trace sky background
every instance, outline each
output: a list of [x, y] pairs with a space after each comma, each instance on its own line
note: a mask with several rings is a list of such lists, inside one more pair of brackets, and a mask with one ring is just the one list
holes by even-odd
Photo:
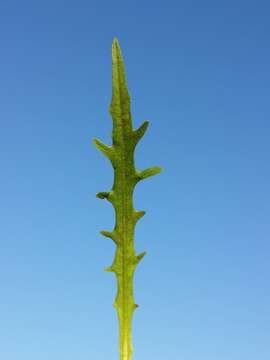
[[134, 194], [135, 209], [146, 211], [146, 215], [136, 226], [136, 250], [148, 252], [135, 273], [135, 300], [140, 306], [134, 314], [133, 330], [134, 360], [249, 360], [270, 358], [270, 282], [270, 224], [269, 160], [270, 142], [270, 74], [269, 67], [270, 1], [170, 1], [71, 1], [67, 0], [25, 1], [2, 0], [0, 4], [1, 77], [0, 96], [1, 139], [0, 144], [1, 179], [0, 236], [0, 357], [4, 360], [99, 360], [118, 359], [118, 328], [116, 312], [112, 305], [116, 294], [115, 276], [102, 270], [112, 263], [115, 248], [113, 242], [99, 234], [100, 229], [113, 229], [114, 213], [110, 204], [95, 197], [96, 192], [111, 190], [113, 174], [110, 162], [91, 144], [94, 136], [110, 144], [112, 122], [108, 110], [111, 99], [111, 47], [114, 36], [118, 38], [125, 62], [134, 128], [147, 119], [151, 125], [137, 148], [136, 163], [138, 169], [153, 166], [163, 166], [164, 172], [139, 184]]

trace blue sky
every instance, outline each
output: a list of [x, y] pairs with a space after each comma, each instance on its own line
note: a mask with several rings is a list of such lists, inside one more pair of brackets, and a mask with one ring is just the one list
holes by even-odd
[[139, 169], [155, 165], [164, 167], [164, 172], [139, 184], [134, 195], [135, 208], [148, 212], [136, 228], [136, 250], [148, 253], [137, 269], [135, 280], [135, 300], [140, 305], [134, 316], [133, 330], [134, 360], [184, 359], [189, 360], [269, 360], [270, 318], [269, 250], [270, 174], [269, 166], [270, 136], [269, 66], [270, 4], [266, 1], [119, 1], [24, 1], [2, 0], [0, 5], [1, 73], [0, 101], [1, 125], [0, 158], [1, 163], [0, 296], [0, 357], [5, 360], [87, 360], [118, 359], [118, 329], [116, 313], [112, 306], [116, 292], [115, 276], [102, 270], [113, 261], [114, 244], [99, 234], [100, 229], [110, 230], [114, 225], [114, 214], [110, 205], [95, 198], [96, 192], [110, 190], [113, 174], [110, 164], [90, 143], [95, 136], [110, 144], [111, 120], [108, 110], [111, 98], [111, 45], [114, 37], [118, 37], [125, 63], [134, 127], [139, 126], [146, 118], [151, 124], [136, 153], [136, 164]]

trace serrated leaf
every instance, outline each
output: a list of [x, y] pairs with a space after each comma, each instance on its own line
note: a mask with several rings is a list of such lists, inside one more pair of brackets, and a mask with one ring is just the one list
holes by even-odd
[[133, 131], [130, 109], [130, 98], [126, 81], [124, 62], [118, 41], [115, 37], [112, 46], [112, 98], [109, 110], [113, 120], [112, 139], [112, 147], [102, 143], [99, 139], [94, 139], [94, 143], [98, 149], [108, 157], [113, 162], [114, 174], [114, 180], [111, 192], [101, 192], [97, 193], [97, 197], [101, 199], [107, 199], [113, 204], [116, 218], [114, 231], [101, 230], [101, 234], [114, 240], [116, 244], [116, 250], [113, 264], [104, 270], [108, 272], [114, 272], [117, 278], [117, 294], [113, 305], [117, 311], [119, 324], [119, 340], [120, 360], [131, 360], [133, 350], [131, 334], [133, 311], [139, 306], [135, 302], [133, 291], [133, 277], [129, 275], [134, 271], [137, 265], [145, 255], [146, 251], [135, 256], [134, 236], [135, 226], [138, 220], [145, 215], [145, 211], [135, 211], [132, 206], [133, 200], [133, 191], [137, 181], [141, 180], [159, 173], [162, 169], [159, 167], [154, 167], [140, 171], [136, 171], [134, 163], [134, 154], [135, 146], [145, 133], [150, 122], [146, 121], [137, 129]]

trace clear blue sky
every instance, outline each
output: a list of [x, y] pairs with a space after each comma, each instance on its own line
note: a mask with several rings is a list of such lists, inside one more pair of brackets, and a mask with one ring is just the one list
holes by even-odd
[[270, 227], [269, 159], [270, 143], [270, 73], [269, 68], [270, 6], [268, 1], [103, 1], [69, 0], [25, 1], [2, 0], [0, 5], [1, 75], [0, 98], [1, 127], [0, 158], [1, 165], [0, 252], [0, 357], [4, 360], [99, 360], [118, 359], [118, 327], [116, 313], [112, 305], [116, 294], [115, 276], [102, 270], [113, 261], [114, 244], [98, 233], [102, 229], [110, 230], [114, 225], [114, 214], [111, 205], [95, 198], [96, 192], [110, 190], [113, 176], [110, 164], [90, 143], [95, 136], [110, 144], [111, 120], [108, 110], [111, 98], [111, 45], [114, 37], [118, 38], [124, 58], [135, 128], [148, 118], [150, 126], [136, 153], [136, 164], [139, 169], [155, 165], [164, 167], [164, 172], [139, 184], [135, 192], [135, 208], [148, 212], [136, 228], [136, 249], [148, 253], [138, 268], [135, 277], [135, 298], [140, 307], [135, 311], [133, 331], [134, 360], [268, 360], [270, 356], [270, 285], [269, 281]]

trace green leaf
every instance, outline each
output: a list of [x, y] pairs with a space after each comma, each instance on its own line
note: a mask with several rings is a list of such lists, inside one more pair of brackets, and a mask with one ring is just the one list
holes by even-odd
[[126, 81], [124, 62], [118, 41], [115, 37], [112, 46], [112, 98], [109, 110], [113, 121], [112, 134], [112, 146], [108, 146], [97, 139], [92, 140], [96, 147], [106, 156], [110, 159], [113, 164], [114, 174], [114, 179], [111, 191], [107, 192], [100, 192], [95, 195], [101, 199], [106, 199], [112, 203], [115, 211], [115, 226], [113, 231], [101, 230], [101, 234], [106, 237], [110, 238], [116, 243], [116, 251], [112, 265], [106, 268], [105, 271], [110, 272], [114, 272], [117, 278], [117, 294], [113, 305], [118, 313], [119, 331], [119, 342], [120, 360], [131, 360], [133, 351], [132, 340], [132, 320], [133, 312], [139, 306], [135, 302], [133, 290], [133, 272], [146, 253], [146, 251], [136, 255], [134, 242], [135, 228], [137, 221], [145, 215], [145, 211], [136, 211], [133, 207], [133, 193], [136, 182], [159, 173], [162, 169], [159, 167], [154, 167], [140, 171], [136, 171], [134, 161], [134, 156], [135, 146], [144, 135], [149, 125], [149, 121], [144, 121], [142, 125], [137, 129], [133, 130], [130, 109], [130, 98]]

